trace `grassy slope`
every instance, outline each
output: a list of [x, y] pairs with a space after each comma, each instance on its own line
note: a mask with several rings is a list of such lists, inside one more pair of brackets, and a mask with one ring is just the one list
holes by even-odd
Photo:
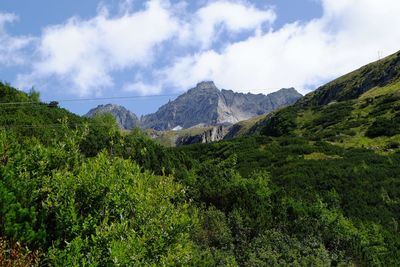
[[[363, 147], [375, 150], [381, 152], [389, 152], [398, 151], [400, 147], [400, 126], [396, 120], [400, 115], [400, 82], [395, 82], [383, 87], [376, 87], [366, 92], [356, 99], [339, 102], [324, 106], [303, 108], [297, 112], [296, 121], [297, 126], [293, 133], [300, 136], [304, 136], [314, 140], [326, 140], [334, 144], [345, 147]], [[390, 126], [394, 128], [392, 133], [375, 136], [370, 136], [369, 131], [374, 127], [374, 123], [385, 120], [391, 121]]]
[[[339, 78], [319, 88], [301, 99], [294, 105], [277, 111], [254, 122], [248, 121], [245, 130], [232, 134], [230, 138], [238, 137], [261, 132], [266, 135], [275, 136], [289, 135], [294, 136], [303, 136], [315, 141], [324, 140], [343, 147], [365, 147], [382, 153], [399, 151], [400, 143], [400, 51], [379, 61], [372, 63]], [[379, 128], [392, 128], [389, 134]], [[375, 135], [371, 132], [375, 129]]]
[[255, 122], [247, 121], [247, 131], [238, 131], [236, 136], [245, 136], [253, 132], [260, 131], [261, 135], [233, 139], [208, 145], [196, 145], [179, 148], [192, 157], [202, 161], [213, 159], [227, 159], [233, 155], [237, 161], [235, 168], [245, 177], [251, 178], [254, 172], [265, 171], [271, 173], [272, 183], [277, 190], [294, 198], [303, 203], [320, 198], [324, 202], [337, 207], [360, 228], [367, 224], [375, 224], [387, 243], [379, 248], [372, 245], [370, 250], [381, 250], [385, 260], [398, 258], [400, 240], [394, 233], [398, 232], [399, 212], [399, 204], [400, 116], [400, 52], [381, 61], [370, 64], [338, 79], [322, 87], [302, 99], [292, 106], [277, 111]]
[[225, 137], [225, 139], [232, 139], [232, 138], [244, 136], [253, 134], [252, 129], [252, 128], [260, 122], [264, 120], [268, 115], [261, 115], [249, 119], [247, 120], [241, 121], [233, 125], [229, 130], [229, 131]]
[[319, 106], [328, 104], [333, 101], [340, 101], [358, 98], [362, 94], [375, 87], [382, 87], [400, 80], [400, 51], [383, 59], [366, 65], [327, 84], [319, 88], [315, 91], [305, 96], [296, 103], [297, 106]]

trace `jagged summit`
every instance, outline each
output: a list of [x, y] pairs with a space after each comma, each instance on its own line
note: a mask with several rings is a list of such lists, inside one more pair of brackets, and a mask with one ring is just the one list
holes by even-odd
[[201, 81], [203, 82], [199, 82], [194, 89], [202, 90], [213, 89], [217, 89], [218, 91], [218, 89], [215, 85], [213, 81]]
[[257, 95], [249, 93], [246, 94], [233, 92], [232, 90], [219, 90], [215, 85], [213, 81], [205, 81], [199, 83], [194, 87], [174, 100], [161, 107], [156, 113], [147, 115], [142, 117], [141, 124], [143, 128], [152, 128], [158, 130], [169, 130], [176, 127], [189, 128], [198, 125], [209, 125], [232, 124], [252, 117], [270, 112], [278, 108], [292, 104], [302, 96], [293, 88], [280, 90], [274, 93], [267, 95], [259, 94]]
[[139, 126], [146, 129], [149, 128], [161, 131], [177, 129], [184, 129], [200, 125], [205, 126], [229, 125], [260, 115], [270, 112], [278, 108], [290, 105], [299, 99], [302, 95], [297, 92], [294, 88], [282, 89], [269, 95], [245, 93], [237, 93], [231, 90], [219, 90], [216, 86], [213, 81], [203, 81], [174, 100], [164, 105], [155, 113], [143, 116], [139, 120], [136, 115], [125, 108], [121, 106], [112, 104], [101, 105], [89, 111], [85, 116], [92, 117], [99, 113], [111, 113], [116, 119], [119, 125], [123, 129], [132, 129]]

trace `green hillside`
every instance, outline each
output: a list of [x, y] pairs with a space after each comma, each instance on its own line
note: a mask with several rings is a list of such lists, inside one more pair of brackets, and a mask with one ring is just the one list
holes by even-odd
[[40, 102], [39, 94], [33, 90], [28, 94], [18, 90], [6, 84], [0, 82], [0, 129], [11, 129], [21, 137], [34, 136], [44, 141], [49, 140], [60, 134], [60, 127], [63, 121], [70, 126], [76, 125], [80, 125], [88, 121], [64, 109], [58, 108], [56, 104], [49, 104]]
[[301, 99], [294, 105], [268, 115], [264, 119], [252, 124], [249, 130], [243, 132], [232, 137], [260, 133], [269, 136], [301, 136], [313, 141], [324, 140], [343, 147], [360, 147], [372, 149], [381, 152], [397, 152], [400, 146], [400, 52], [399, 52], [381, 60], [367, 65], [357, 70], [335, 80], [319, 88]]
[[362, 67], [361, 68], [339, 78], [319, 88], [313, 92], [307, 95], [296, 103], [297, 106], [320, 106], [328, 104], [334, 101], [342, 101], [355, 99], [374, 87], [383, 87], [396, 82], [400, 80], [400, 52], [398, 52], [385, 58]]
[[[40, 102], [35, 94], [24, 94], [2, 83], [2, 103], [19, 102], [33, 102], [35, 106], [23, 105], [2, 110], [0, 134], [0, 266], [400, 266], [400, 223], [399, 73], [399, 53], [383, 60], [366, 66], [323, 87], [291, 106], [264, 117], [241, 123], [232, 137], [239, 135], [248, 136], [214, 143], [167, 148], [157, 144], [138, 130], [122, 134], [109, 116], [96, 117], [92, 120], [84, 120], [64, 110]], [[21, 125], [31, 125], [35, 131], [22, 131]], [[56, 124], [60, 127], [37, 127], [44, 124]]]
[[[342, 255], [338, 258], [350, 260], [344, 265], [396, 266], [400, 251], [398, 234], [400, 178], [400, 52], [380, 61], [367, 65], [324, 86], [300, 100], [295, 105], [280, 110], [255, 121], [244, 122], [246, 130], [238, 131], [237, 136], [246, 136], [209, 145], [195, 145], [179, 149], [201, 162], [215, 160], [223, 161], [235, 157], [235, 163], [232, 167], [243, 177], [251, 179], [255, 172], [265, 171], [270, 174], [270, 186], [276, 190], [272, 209], [277, 208], [272, 214], [279, 214], [273, 224], [291, 237], [303, 238], [312, 236], [321, 241], [331, 254]], [[314, 213], [314, 205], [321, 205], [334, 214], [330, 225], [314, 231], [323, 221], [327, 222], [323, 214]], [[329, 230], [335, 237], [326, 237], [322, 230], [331, 227], [340, 227], [335, 230]], [[379, 235], [372, 239], [360, 237], [366, 234]], [[342, 220], [347, 226], [334, 225]], [[339, 236], [348, 240], [338, 240]], [[306, 225], [312, 225], [310, 230]], [[374, 242], [368, 244], [368, 239]]]

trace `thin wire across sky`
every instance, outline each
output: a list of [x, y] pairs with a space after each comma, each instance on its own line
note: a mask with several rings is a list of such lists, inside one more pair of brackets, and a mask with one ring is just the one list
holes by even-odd
[[[183, 94], [162, 94], [158, 95], [143, 95], [123, 96], [107, 97], [87, 98], [65, 99], [51, 100], [59, 103], [68, 102], [94, 101], [111, 100], [132, 99], [149, 98], [170, 97], [174, 97], [182, 95]], [[25, 102], [0, 102], [0, 106], [11, 105], [20, 105], [37, 104], [41, 104], [43, 103], [32, 101], [27, 101]], [[271, 91], [271, 89], [265, 89], [261, 90], [253, 90], [258, 92], [265, 91]], [[280, 88], [276, 90], [283, 89], [281, 88]]]

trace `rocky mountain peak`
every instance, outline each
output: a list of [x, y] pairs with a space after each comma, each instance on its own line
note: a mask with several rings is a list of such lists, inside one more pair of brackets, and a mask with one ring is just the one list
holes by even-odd
[[237, 93], [231, 90], [219, 90], [215, 85], [213, 81], [203, 81], [174, 100], [164, 105], [155, 113], [143, 116], [139, 120], [136, 115], [121, 106], [112, 104], [101, 105], [91, 110], [84, 116], [92, 117], [99, 113], [111, 113], [115, 118], [117, 122], [122, 129], [132, 129], [140, 125], [143, 128], [150, 128], [161, 131], [176, 129], [186, 129], [200, 125], [205, 126], [231, 125], [243, 120], [246, 120], [255, 116], [261, 115], [292, 104], [302, 96], [294, 88], [282, 89], [269, 95], [245, 93]]
[[189, 95], [198, 94], [216, 94], [220, 91], [219, 90], [215, 85], [213, 81], [204, 81], [199, 83], [195, 86], [196, 87], [190, 89], [185, 93], [181, 96]]
[[133, 129], [140, 126], [140, 122], [137, 116], [133, 113], [128, 110], [124, 107], [119, 105], [111, 104], [107, 104], [105, 105], [100, 105], [93, 109], [88, 112], [85, 116], [86, 117], [93, 117], [99, 114], [109, 113], [113, 115], [120, 128], [128, 130]]
[[194, 89], [206, 90], [207, 89], [215, 89], [213, 90], [217, 89], [218, 90], [213, 81], [203, 81], [199, 83], [198, 83]]
[[212, 126], [224, 124], [233, 124], [252, 117], [270, 112], [278, 108], [292, 104], [299, 99], [302, 95], [293, 89], [284, 89], [269, 95], [260, 94], [256, 95], [250, 93], [246, 94], [233, 92], [232, 90], [219, 90], [212, 81], [205, 81], [199, 83], [193, 88], [183, 95], [161, 107], [156, 113], [143, 116], [141, 122], [143, 128], [152, 128], [158, 130], [169, 130], [176, 127], [189, 128], [198, 125], [207, 125]]

